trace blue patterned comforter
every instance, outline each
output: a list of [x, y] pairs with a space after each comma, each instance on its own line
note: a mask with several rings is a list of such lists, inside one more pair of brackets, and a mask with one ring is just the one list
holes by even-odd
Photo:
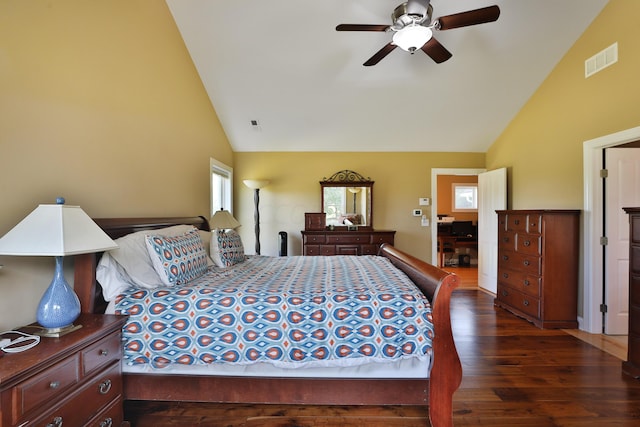
[[385, 258], [376, 256], [278, 257], [253, 256], [229, 269], [212, 268], [202, 277], [182, 286], [152, 289], [135, 289], [116, 298], [116, 313], [130, 316], [124, 331], [124, 359], [127, 364], [147, 364], [161, 368], [175, 363], [187, 365], [221, 363], [248, 364], [259, 362], [268, 362], [280, 367], [317, 366], [352, 366], [370, 362], [396, 361], [403, 358], [430, 358], [433, 329], [429, 302], [408, 278]]

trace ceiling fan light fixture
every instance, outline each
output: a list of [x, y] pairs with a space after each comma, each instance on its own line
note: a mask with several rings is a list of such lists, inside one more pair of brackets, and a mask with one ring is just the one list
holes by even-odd
[[430, 28], [421, 25], [411, 24], [395, 32], [393, 36], [393, 44], [408, 52], [413, 53], [418, 49], [422, 48], [432, 37], [432, 32]]

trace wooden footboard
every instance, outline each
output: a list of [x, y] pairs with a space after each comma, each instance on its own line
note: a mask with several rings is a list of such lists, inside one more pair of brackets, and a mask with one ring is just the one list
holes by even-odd
[[[419, 379], [334, 379], [300, 378], [223, 377], [128, 374], [124, 375], [124, 395], [127, 400], [211, 402], [220, 403], [260, 403], [315, 405], [423, 405], [428, 403], [431, 425], [435, 427], [452, 427], [452, 396], [461, 383], [462, 369], [452, 335], [449, 305], [452, 292], [458, 285], [458, 277], [411, 256], [386, 243], [381, 247], [379, 255], [386, 257], [418, 286], [431, 302], [435, 335], [433, 341], [433, 361], [429, 380]], [[209, 229], [206, 220], [201, 217], [157, 218], [101, 219], [95, 221], [114, 239], [131, 232], [149, 229], [155, 229], [178, 224], [191, 224], [201, 229]], [[96, 257], [91, 254], [77, 256], [75, 262], [75, 288], [80, 298], [83, 312], [100, 312], [102, 306], [99, 302], [101, 293], [95, 281]]]

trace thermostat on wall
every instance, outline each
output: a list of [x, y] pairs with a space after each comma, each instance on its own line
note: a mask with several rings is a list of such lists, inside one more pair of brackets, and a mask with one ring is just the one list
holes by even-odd
[[413, 216], [422, 216], [422, 210], [420, 209], [414, 209], [413, 212]]

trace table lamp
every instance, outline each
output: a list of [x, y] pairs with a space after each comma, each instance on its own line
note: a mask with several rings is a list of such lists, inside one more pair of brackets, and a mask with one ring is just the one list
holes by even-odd
[[79, 299], [65, 279], [63, 272], [63, 256], [98, 252], [118, 248], [117, 244], [105, 234], [103, 230], [78, 206], [64, 206], [64, 198], [57, 198], [57, 204], [41, 204], [31, 213], [0, 239], [0, 255], [23, 256], [54, 256], [56, 265], [53, 280], [42, 297], [38, 306], [36, 315], [37, 321], [43, 328], [37, 335], [52, 337], [58, 337], [82, 327], [73, 323], [79, 315], [81, 309]]
[[229, 212], [223, 209], [218, 210], [211, 218], [209, 224], [211, 230], [222, 229], [235, 229], [241, 225]]

